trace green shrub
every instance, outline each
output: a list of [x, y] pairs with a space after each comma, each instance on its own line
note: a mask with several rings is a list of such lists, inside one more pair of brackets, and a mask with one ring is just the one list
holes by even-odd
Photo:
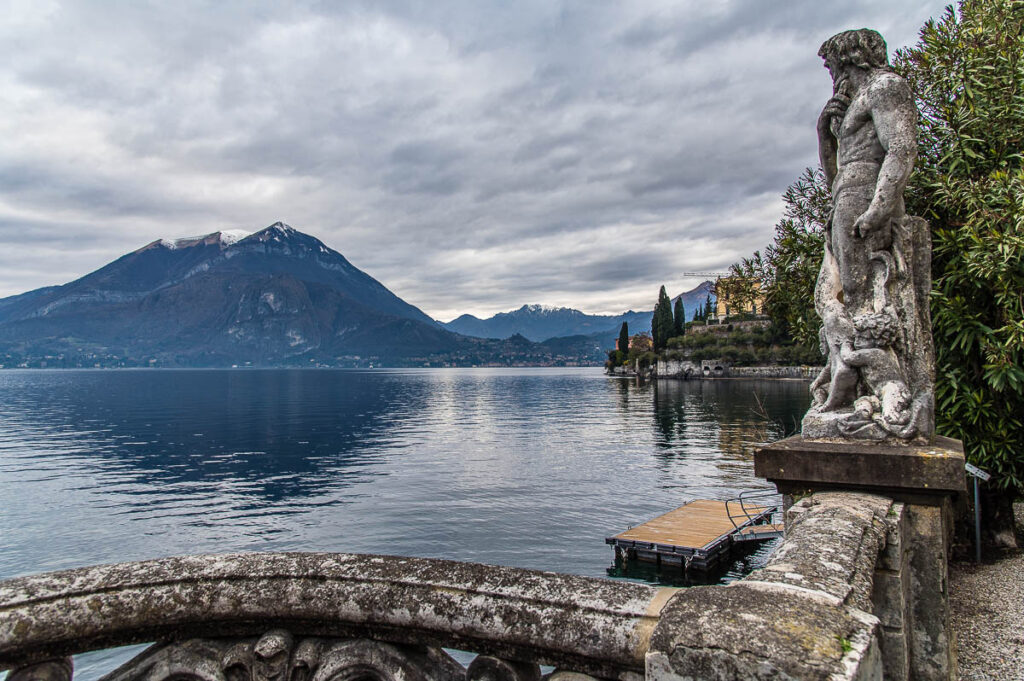
[[933, 288], [931, 310], [937, 358], [936, 394], [937, 426], [940, 433], [962, 439], [970, 461], [995, 474], [993, 485], [1013, 494], [1024, 494], [1024, 162], [1024, 3], [1007, 0], [962, 0], [957, 11], [949, 7], [940, 20], [926, 23], [916, 46], [898, 51], [893, 66], [912, 84], [921, 114], [918, 163], [908, 189], [908, 212], [924, 216], [930, 221], [933, 239]]

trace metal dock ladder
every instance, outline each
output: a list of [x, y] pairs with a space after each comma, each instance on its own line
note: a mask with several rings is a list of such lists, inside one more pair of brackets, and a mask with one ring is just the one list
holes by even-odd
[[733, 542], [763, 541], [784, 536], [784, 527], [778, 511], [779, 506], [764, 503], [773, 501], [778, 494], [772, 490], [755, 490], [742, 492], [736, 497], [725, 502], [728, 515], [735, 529], [731, 536]]

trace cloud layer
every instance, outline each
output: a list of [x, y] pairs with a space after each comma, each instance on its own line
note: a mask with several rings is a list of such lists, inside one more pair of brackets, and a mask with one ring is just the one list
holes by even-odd
[[447, 320], [465, 311], [485, 316], [526, 303], [565, 305], [600, 314], [650, 307], [662, 283], [675, 293], [698, 283], [681, 272], [719, 270], [767, 243], [781, 211], [780, 193], [816, 158], [814, 120], [831, 90], [816, 53], [819, 42], [841, 29], [869, 26], [881, 31], [893, 49], [913, 42], [923, 21], [942, 12], [942, 2], [866, 0], [846, 2], [640, 2], [454, 0], [445, 2], [131, 2], [8, 2], [0, 28], [4, 101], [0, 124], [0, 296], [72, 280], [151, 240], [240, 228], [252, 231], [280, 219], [318, 237], [426, 313]]

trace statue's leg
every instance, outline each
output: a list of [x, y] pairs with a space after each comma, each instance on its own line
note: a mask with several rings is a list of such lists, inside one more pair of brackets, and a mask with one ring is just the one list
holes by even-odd
[[856, 387], [858, 379], [858, 372], [854, 368], [847, 365], [839, 358], [839, 349], [834, 347], [831, 372], [832, 378], [829, 394], [824, 404], [820, 407], [820, 411], [827, 412], [850, 406], [856, 397]]
[[871, 187], [861, 186], [839, 191], [835, 199], [835, 208], [832, 226], [833, 252], [838, 264], [839, 274], [843, 292], [843, 301], [851, 316], [869, 311], [871, 307], [870, 280], [871, 276], [870, 252], [866, 241], [855, 233], [854, 225], [858, 217], [866, 211], [871, 201]]
[[812, 408], [821, 406], [827, 400], [829, 387], [832, 379], [830, 362], [827, 362], [810, 386], [810, 393], [812, 396]]

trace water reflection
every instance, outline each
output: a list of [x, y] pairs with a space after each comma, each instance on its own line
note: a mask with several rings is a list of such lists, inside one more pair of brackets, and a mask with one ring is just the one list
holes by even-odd
[[234, 517], [339, 491], [358, 477], [388, 446], [389, 431], [402, 410], [418, 412], [428, 398], [427, 386], [410, 382], [381, 381], [353, 373], [342, 380], [307, 381], [301, 372], [132, 371], [128, 372], [40, 373], [9, 384], [0, 433], [6, 470], [16, 469], [20, 476], [36, 474], [40, 484], [59, 476], [69, 492], [97, 493], [106, 499], [95, 502], [112, 515], [204, 516], [230, 496]]
[[358, 551], [443, 557], [597, 575], [604, 575], [611, 553], [603, 538], [695, 498], [724, 498], [766, 484], [753, 478], [750, 451], [754, 443], [783, 434], [781, 425], [807, 408], [806, 383], [778, 381], [663, 381], [639, 383], [609, 378], [591, 369], [507, 370], [298, 371], [0, 371], [0, 482], [9, 501], [0, 515], [0, 577], [72, 566], [185, 553], [237, 550], [307, 550]]
[[[605, 577], [613, 555], [603, 539], [696, 498], [722, 499], [766, 484], [752, 477], [751, 445], [781, 434], [808, 406], [805, 381], [662, 381], [641, 383], [608, 377], [593, 369], [366, 371], [0, 371], [0, 482], [6, 499], [0, 515], [0, 578], [61, 568], [179, 554], [244, 550], [350, 551], [440, 557]], [[75, 679], [89, 681], [125, 658], [125, 653], [104, 652], [82, 656]], [[641, 571], [621, 574], [628, 579], [674, 579]]]

